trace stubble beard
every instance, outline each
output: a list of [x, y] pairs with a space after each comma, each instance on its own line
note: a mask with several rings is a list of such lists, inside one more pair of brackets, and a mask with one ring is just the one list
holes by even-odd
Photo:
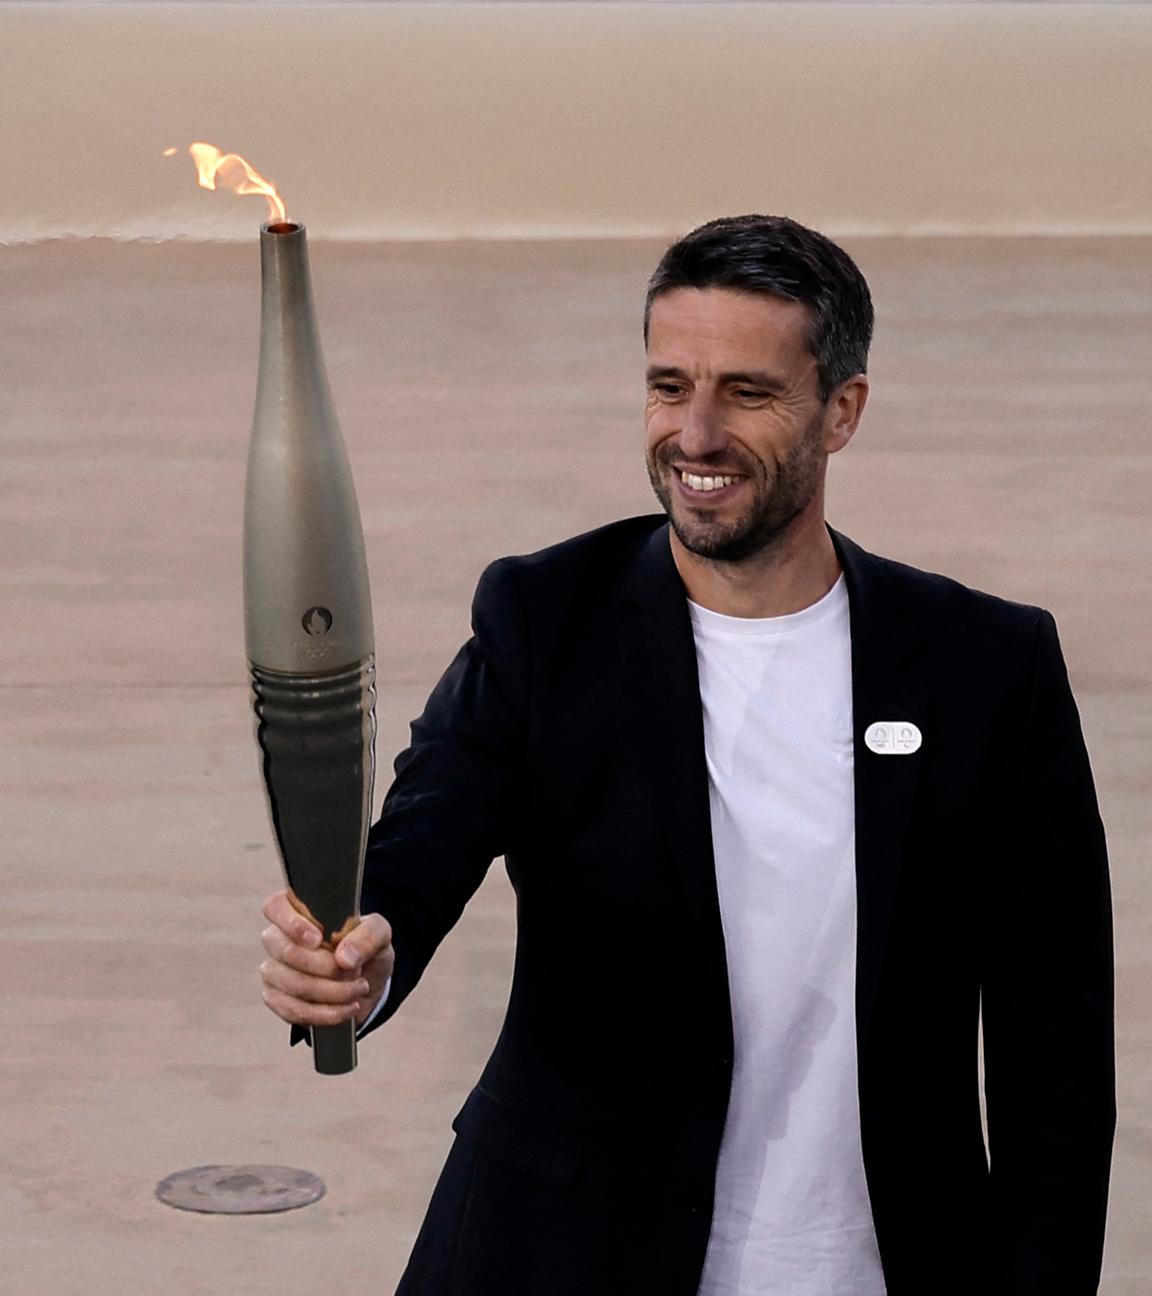
[[742, 514], [731, 521], [710, 520], [704, 511], [686, 510], [682, 500], [673, 501], [671, 480], [677, 475], [672, 462], [686, 458], [674, 443], [664, 444], [647, 457], [648, 478], [682, 547], [701, 558], [714, 562], [739, 563], [769, 553], [783, 543], [794, 520], [811, 502], [819, 487], [824, 455], [820, 445], [820, 427], [815, 421], [786, 458], [769, 465], [762, 461], [727, 463], [716, 472], [738, 471], [753, 483], [752, 499]]

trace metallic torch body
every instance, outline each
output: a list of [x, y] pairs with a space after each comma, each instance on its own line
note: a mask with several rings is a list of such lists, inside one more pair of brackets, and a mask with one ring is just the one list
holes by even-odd
[[[351, 471], [332, 404], [316, 328], [304, 227], [279, 223], [261, 229], [262, 303], [259, 375], [248, 463], [244, 523], [244, 595], [246, 642], [268, 807], [288, 884], [296, 905], [315, 919], [331, 947], [356, 920], [372, 793], [375, 714], [373, 623], [364, 543]], [[312, 1028], [315, 1069], [328, 1075], [348, 1072], [356, 1065], [355, 1025]]]

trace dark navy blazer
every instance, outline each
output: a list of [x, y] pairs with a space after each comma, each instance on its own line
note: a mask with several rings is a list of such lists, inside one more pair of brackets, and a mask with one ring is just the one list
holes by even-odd
[[[702, 714], [687, 604], [661, 515], [625, 520], [530, 556], [502, 559], [484, 571], [473, 602], [473, 634], [435, 688], [403, 754], [367, 852], [361, 911], [380, 911], [393, 925], [396, 959], [391, 995], [373, 1030], [400, 1008], [495, 857], [503, 855], [516, 896], [518, 930], [514, 977], [505, 1022], [484, 1073], [453, 1124], [457, 1135], [397, 1296], [695, 1296], [705, 1253], [734, 1053], [725, 954], [712, 854]], [[889, 1296], [1087, 1296], [1098, 1289], [1114, 1119], [1113, 966], [1107, 855], [1088, 759], [1051, 615], [868, 553], [829, 527], [847, 581], [852, 641], [856, 839], [858, 1083], [865, 1171]], [[924, 737], [914, 754], [878, 755], [864, 743], [865, 728], [882, 720], [911, 720]], [[977, 1036], [982, 1011], [990, 1147], [985, 1148], [979, 1106]]]

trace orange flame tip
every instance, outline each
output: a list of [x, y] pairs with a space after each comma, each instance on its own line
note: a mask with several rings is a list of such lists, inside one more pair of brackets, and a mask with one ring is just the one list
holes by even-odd
[[[241, 195], [259, 194], [265, 197], [269, 208], [268, 217], [269, 223], [284, 223], [286, 219], [285, 206], [274, 185], [259, 174], [245, 158], [233, 153], [223, 153], [213, 145], [202, 142], [195, 142], [187, 146], [197, 168], [197, 184], [206, 189], [215, 190], [219, 185]], [[176, 149], [165, 150], [165, 156], [172, 156]]]

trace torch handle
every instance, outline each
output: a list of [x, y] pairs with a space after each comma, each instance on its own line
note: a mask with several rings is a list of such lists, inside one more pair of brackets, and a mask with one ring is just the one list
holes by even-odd
[[346, 1074], [355, 1069], [357, 1058], [355, 1021], [332, 1026], [318, 1026], [310, 1029], [315, 1071], [320, 1074], [333, 1075]]
[[[310, 676], [292, 676], [250, 665], [258, 740], [270, 813], [293, 906], [319, 927], [325, 947], [333, 949], [358, 922], [359, 891], [372, 790], [375, 687], [372, 657], [339, 670]], [[312, 1028], [315, 1071], [341, 1075], [356, 1066], [355, 1025]]]
[[[314, 1058], [314, 1068], [317, 1073], [334, 1075], [347, 1073], [355, 1069], [357, 1061], [355, 1021], [332, 1026], [310, 1028], [310, 1037]], [[355, 928], [359, 921], [359, 915], [352, 914], [339, 932], [323, 933], [322, 946], [333, 951], [341, 940]], [[289, 886], [286, 895], [295, 910], [323, 930], [322, 926], [308, 907]]]

